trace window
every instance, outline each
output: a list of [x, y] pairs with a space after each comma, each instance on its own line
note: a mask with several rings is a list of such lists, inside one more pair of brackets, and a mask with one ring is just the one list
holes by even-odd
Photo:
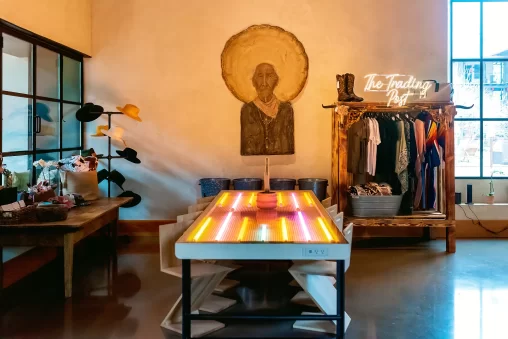
[[10, 171], [14, 173], [18, 183], [30, 182], [35, 183], [40, 174], [32, 165], [34, 159], [57, 160], [70, 153], [79, 153], [82, 147], [82, 123], [75, 118], [76, 111], [82, 106], [83, 97], [82, 83], [83, 69], [82, 65], [83, 55], [77, 52], [23, 30], [0, 20], [0, 31], [2, 52], [0, 56], [0, 109], [2, 121], [1, 126], [0, 150], [4, 157], [4, 163]]
[[455, 130], [455, 168], [456, 177], [464, 177], [475, 178], [488, 177], [495, 171], [503, 172], [493, 174], [499, 177], [508, 177], [508, 36], [506, 32], [506, 18], [508, 18], [508, 1], [490, 0], [473, 1], [469, 0], [451, 0], [451, 78], [454, 88], [454, 102], [458, 104], [475, 104], [472, 110], [459, 110], [456, 117]]

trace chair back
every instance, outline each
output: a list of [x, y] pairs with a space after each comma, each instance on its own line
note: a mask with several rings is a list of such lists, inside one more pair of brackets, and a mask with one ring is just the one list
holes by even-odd
[[182, 215], [177, 216], [177, 222], [189, 221], [193, 221], [199, 217], [201, 215], [202, 211], [197, 211], [199, 212], [195, 212]]
[[338, 213], [337, 210], [337, 204], [335, 204], [326, 208], [327, 213], [333, 218]]
[[349, 245], [349, 255], [347, 259], [345, 261], [345, 272], [347, 271], [350, 265], [351, 259], [351, 254], [353, 235], [353, 223], [350, 223], [344, 230], [343, 234], [345, 238]]
[[160, 267], [162, 271], [162, 269], [181, 265], [181, 260], [177, 259], [175, 253], [175, 245], [177, 241], [185, 232], [194, 221], [184, 221], [178, 223], [168, 224], [159, 226], [160, 257]]
[[323, 206], [323, 207], [327, 208], [331, 206], [331, 197], [329, 197], [327, 198], [322, 200], [321, 203]]
[[189, 206], [188, 207], [188, 213], [191, 213], [200, 211], [204, 211], [208, 205], [211, 203], [207, 202], [206, 203], [202, 203]]
[[343, 228], [343, 223], [344, 219], [343, 216], [343, 212], [337, 214], [333, 217], [333, 221], [335, 225], [339, 230], [342, 234]]
[[199, 198], [196, 200], [196, 204], [208, 203], [212, 202], [215, 198], [217, 196], [208, 196], [210, 197]]

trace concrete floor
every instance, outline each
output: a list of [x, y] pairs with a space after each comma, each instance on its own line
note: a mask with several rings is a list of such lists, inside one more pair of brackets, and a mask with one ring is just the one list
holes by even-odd
[[[506, 339], [508, 312], [508, 240], [458, 240], [456, 254], [446, 255], [444, 241], [434, 241], [411, 247], [391, 249], [361, 249], [353, 251], [352, 264], [346, 276], [347, 288], [346, 310], [353, 319], [345, 338], [352, 339], [433, 339]], [[181, 280], [159, 273], [158, 243], [144, 241], [121, 245], [118, 251], [118, 277], [108, 284], [108, 267], [112, 267], [103, 242], [91, 239], [77, 249], [74, 280], [74, 297], [66, 301], [62, 300], [62, 284], [60, 277], [60, 262], [56, 261], [26, 279], [5, 290], [0, 305], [0, 338], [179, 338], [161, 329], [159, 325], [179, 294]], [[260, 271], [260, 265], [234, 273], [242, 280], [242, 285], [229, 293], [241, 302], [236, 309], [262, 309], [266, 311], [298, 313], [304, 309], [289, 304], [287, 300], [299, 290], [286, 285], [291, 279], [281, 265], [272, 266], [270, 272]], [[267, 324], [228, 324], [226, 329], [216, 332], [215, 336], [315, 337], [313, 333], [291, 330], [291, 322]]]

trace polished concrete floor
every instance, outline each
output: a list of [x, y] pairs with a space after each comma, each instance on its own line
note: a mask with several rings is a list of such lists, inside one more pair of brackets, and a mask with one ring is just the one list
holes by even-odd
[[[457, 243], [457, 254], [446, 255], [444, 241], [434, 241], [411, 247], [400, 247], [392, 249], [359, 249], [353, 251], [352, 264], [346, 276], [347, 282], [346, 310], [353, 319], [345, 338], [352, 339], [453, 339], [508, 339], [508, 240], [464, 240]], [[160, 328], [161, 322], [179, 294], [181, 280], [159, 273], [158, 246], [156, 242], [136, 241], [118, 246], [117, 271], [113, 268], [104, 239], [89, 239], [78, 248], [76, 255], [73, 298], [65, 301], [61, 298], [60, 263], [56, 261], [24, 280], [5, 290], [0, 305], [0, 338], [179, 338]], [[305, 309], [288, 304], [288, 299], [299, 290], [286, 285], [291, 279], [284, 270], [285, 263], [276, 265], [257, 265], [235, 272], [236, 278], [242, 279], [242, 285], [228, 293], [241, 302], [235, 310], [262, 310], [270, 312], [298, 313]], [[281, 323], [231, 324], [213, 336], [287, 337], [316, 337], [313, 333], [291, 330], [291, 322]]]

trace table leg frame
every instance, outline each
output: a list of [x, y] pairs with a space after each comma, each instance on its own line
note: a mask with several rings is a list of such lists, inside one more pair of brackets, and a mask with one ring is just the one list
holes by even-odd
[[191, 306], [191, 264], [189, 259], [182, 259], [182, 339], [191, 339], [191, 320], [214, 320], [218, 321], [225, 320], [333, 320], [337, 321], [336, 338], [340, 339], [344, 339], [345, 321], [345, 260], [336, 260], [337, 278], [336, 286], [337, 290], [337, 315], [294, 315], [289, 316], [283, 315], [231, 315], [209, 314], [191, 314], [190, 310]]
[[191, 310], [191, 263], [189, 259], [183, 259], [182, 262], [182, 338], [187, 339], [191, 339], [191, 321], [190, 317], [191, 313], [190, 308]]
[[337, 304], [337, 315], [341, 317], [337, 320], [336, 327], [336, 339], [344, 338], [345, 324], [345, 260], [336, 260], [336, 282], [337, 296], [336, 300]]
[[0, 298], [2, 294], [3, 287], [4, 281], [3, 283], [4, 278], [3, 269], [3, 248], [4, 247], [0, 246]]

